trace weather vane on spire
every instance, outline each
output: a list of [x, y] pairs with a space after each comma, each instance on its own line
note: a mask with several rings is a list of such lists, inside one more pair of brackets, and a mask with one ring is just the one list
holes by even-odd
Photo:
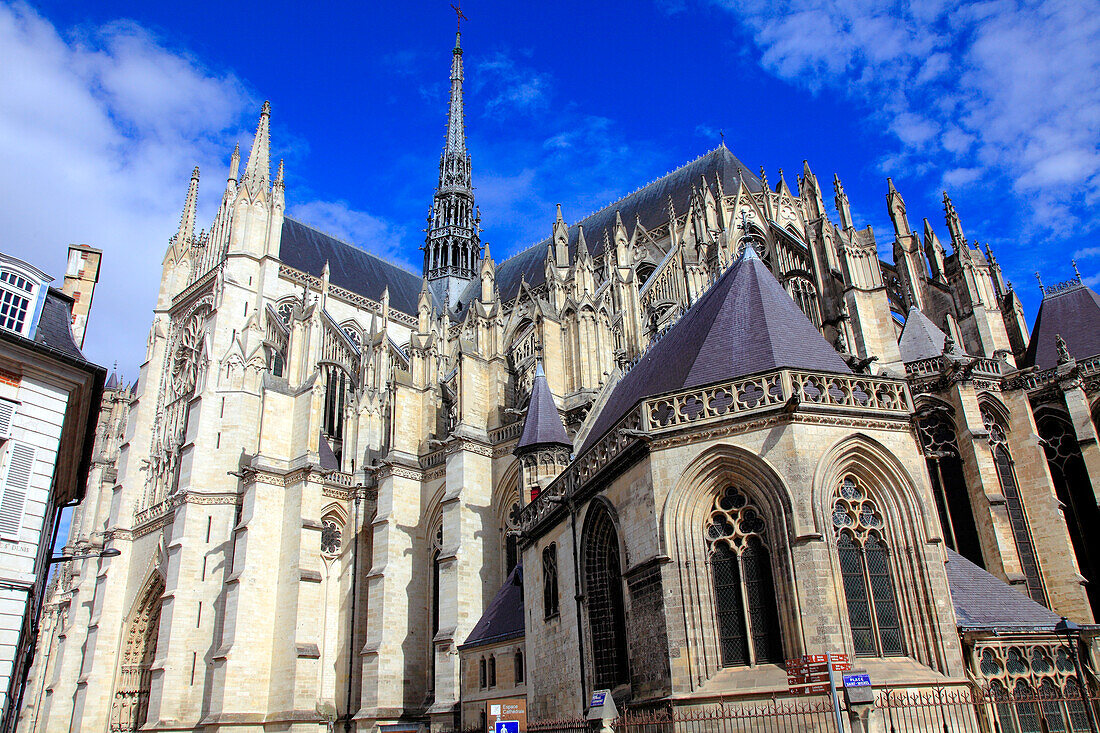
[[464, 15], [461, 9], [461, 3], [456, 4], [451, 4], [451, 8], [455, 11], [456, 15], [456, 22], [457, 32], [461, 32], [461, 20], [469, 20], [468, 17]]

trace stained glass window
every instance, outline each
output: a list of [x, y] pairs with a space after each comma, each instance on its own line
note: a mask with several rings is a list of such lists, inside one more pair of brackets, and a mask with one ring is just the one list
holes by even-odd
[[588, 616], [592, 645], [594, 687], [610, 689], [629, 680], [626, 643], [625, 610], [617, 533], [608, 511], [601, 506], [595, 509], [586, 531], [584, 546], [584, 574]]
[[887, 656], [904, 654], [904, 644], [888, 546], [883, 535], [884, 522], [876, 504], [854, 477], [846, 477], [839, 487], [832, 517], [837, 539], [838, 556], [854, 650], [857, 656]]
[[724, 489], [716, 498], [704, 534], [710, 544], [717, 626], [722, 666], [733, 666], [779, 662], [782, 658], [782, 647], [770, 554], [765, 541], [766, 523], [758, 510], [738, 488], [731, 486]]

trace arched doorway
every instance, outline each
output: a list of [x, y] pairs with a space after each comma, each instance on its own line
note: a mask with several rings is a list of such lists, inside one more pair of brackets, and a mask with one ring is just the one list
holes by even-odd
[[148, 707], [151, 679], [151, 667], [156, 651], [162, 597], [165, 590], [164, 580], [158, 573], [154, 573], [139, 597], [130, 616], [122, 650], [120, 671], [110, 717], [110, 731], [137, 731], [145, 724]]

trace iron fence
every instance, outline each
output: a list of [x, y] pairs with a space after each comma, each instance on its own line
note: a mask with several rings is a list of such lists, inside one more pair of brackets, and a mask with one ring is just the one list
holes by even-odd
[[614, 726], [617, 733], [792, 733], [808, 731], [836, 732], [836, 725], [832, 705], [827, 697], [798, 699], [773, 699], [721, 704], [711, 708], [687, 708], [634, 712], [628, 712], [621, 716]]
[[565, 718], [563, 719], [554, 719], [528, 720], [527, 727], [527, 733], [588, 733], [591, 729], [588, 721], [583, 718]]

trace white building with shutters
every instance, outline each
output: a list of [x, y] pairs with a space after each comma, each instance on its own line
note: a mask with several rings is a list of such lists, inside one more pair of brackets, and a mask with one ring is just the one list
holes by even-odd
[[[0, 702], [4, 710], [2, 731], [11, 729], [14, 721], [11, 714], [34, 649], [37, 618], [60, 510], [81, 500], [91, 460], [96, 418], [106, 370], [87, 361], [80, 350], [85, 319], [80, 317], [74, 334], [74, 296], [83, 298], [82, 312], [86, 315], [98, 269], [98, 251], [85, 247], [70, 248], [72, 262], [62, 290], [50, 287], [51, 277], [29, 264], [0, 252]], [[87, 258], [93, 259], [90, 269], [82, 266]]]

